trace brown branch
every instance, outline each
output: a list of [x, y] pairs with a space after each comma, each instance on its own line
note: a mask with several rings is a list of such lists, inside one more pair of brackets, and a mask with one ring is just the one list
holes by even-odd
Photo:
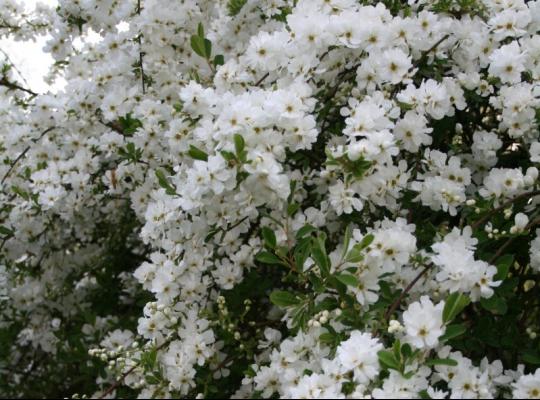
[[410, 291], [415, 285], [427, 272], [427, 271], [431, 269], [432, 265], [430, 264], [425, 266], [423, 270], [415, 277], [403, 291], [400, 295], [390, 306], [384, 315], [384, 319], [388, 321], [391, 316], [400, 304], [403, 299]]
[[[142, 34], [139, 34], [138, 38], [137, 36], [137, 40], [139, 47], [139, 61], [140, 65], [141, 77], [142, 91], [143, 95], [146, 94], [145, 80], [145, 76], [143, 62], [143, 57], [144, 55], [142, 51]], [[137, 0], [137, 14], [140, 15], [141, 13], [141, 0]]]
[[[132, 373], [136, 368], [140, 366], [139, 362], [133, 366], [127, 371], [104, 392], [98, 397], [98, 399], [102, 399], [109, 395], [111, 393], [119, 386], [123, 383], [124, 379]], [[167, 340], [164, 342], [155, 349], [156, 351], [160, 350], [169, 344], [170, 344], [171, 340]]]
[[125, 135], [125, 133], [124, 129], [121, 124], [117, 121], [105, 122], [103, 120], [99, 119], [99, 122], [103, 125], [122, 135]]
[[38, 93], [35, 92], [29, 89], [23, 87], [15, 83], [8, 81], [5, 76], [0, 79], [0, 86], [2, 86], [6, 87], [11, 90], [19, 90], [27, 93], [34, 97], [38, 96]]
[[535, 190], [537, 191], [523, 193], [507, 201], [500, 206], [492, 210], [487, 214], [470, 226], [473, 230], [479, 227], [489, 220], [489, 218], [495, 214], [511, 205], [515, 202], [525, 198], [528, 198], [540, 195], [540, 190]]
[[[0, 182], [1, 186], [2, 184], [2, 187], [6, 180], [9, 176], [18, 162], [23, 158], [30, 149], [32, 145], [28, 145], [23, 151], [14, 161]], [[57, 127], [51, 127], [42, 132], [38, 138], [32, 140], [34, 144], [35, 143], [38, 142], [41, 138], [51, 131]]]
[[269, 75], [270, 75], [268, 71], [267, 73], [258, 80], [254, 85], [255, 86], [260, 86]]
[[[508, 239], [496, 252], [489, 261], [489, 265], [493, 265], [497, 259], [501, 256], [508, 246], [509, 246], [519, 237], [517, 236], [513, 236]], [[535, 226], [540, 224], [540, 218], [537, 218], [529, 223], [524, 229], [526, 231]]]
[[421, 62], [425, 60], [428, 55], [432, 52], [437, 49], [438, 46], [443, 42], [450, 37], [450, 34], [446, 34], [427, 50], [423, 52], [421, 56], [413, 65], [413, 67], [417, 67]]
[[104, 398], [114, 391], [117, 387], [121, 385], [124, 379], [132, 373], [139, 365], [140, 364], [135, 364], [137, 365], [132, 366], [129, 370], [122, 375], [120, 379], [119, 379], [104, 392], [98, 399], [102, 399]]
[[3, 24], [0, 24], [0, 29], [9, 29], [14, 31], [18, 31], [22, 28], [20, 26], [16, 26], [5, 23], [1, 23]]

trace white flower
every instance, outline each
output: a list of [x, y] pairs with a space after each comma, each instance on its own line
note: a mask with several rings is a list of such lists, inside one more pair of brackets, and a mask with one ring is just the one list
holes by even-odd
[[514, 41], [509, 44], [502, 47], [494, 51], [490, 57], [490, 62], [489, 73], [494, 76], [499, 77], [503, 83], [517, 83], [521, 81], [521, 74], [525, 69], [524, 63], [525, 61], [525, 56], [521, 51], [518, 43]]
[[362, 384], [368, 384], [379, 372], [379, 365], [377, 352], [383, 349], [382, 345], [378, 340], [373, 338], [369, 333], [363, 333], [359, 331], [353, 331], [349, 339], [341, 343], [337, 348], [336, 357], [338, 361], [345, 370], [353, 372], [355, 382]]
[[351, 189], [346, 187], [344, 183], [338, 180], [333, 186], [329, 187], [329, 195], [330, 202], [332, 206], [335, 210], [338, 215], [345, 213], [346, 214], [350, 214], [353, 210], [361, 211], [363, 207], [362, 201], [359, 198], [355, 197], [355, 192]]
[[531, 156], [530, 159], [531, 161], [536, 163], [540, 163], [540, 142], [536, 141], [531, 144], [529, 151]]
[[415, 347], [421, 349], [426, 348], [428, 349], [436, 347], [438, 343], [438, 338], [443, 334], [445, 330], [442, 319], [442, 313], [444, 306], [444, 301], [434, 305], [427, 296], [422, 296], [419, 302], [415, 302], [409, 305], [408, 309], [403, 314], [403, 318], [406, 335], [404, 339]]
[[522, 232], [525, 228], [529, 222], [529, 219], [527, 215], [523, 213], [517, 213], [515, 216], [515, 222], [513, 226], [511, 227], [510, 231], [511, 233], [515, 233]]
[[540, 369], [537, 369], [534, 374], [529, 374], [521, 376], [516, 383], [513, 384], [513, 390], [512, 394], [513, 398], [530, 399], [536, 399], [540, 398]]
[[530, 260], [531, 266], [534, 270], [539, 271], [540, 271], [540, 229], [536, 229], [536, 235], [535, 240], [531, 241], [529, 253], [530, 255]]
[[400, 49], [395, 49], [387, 50], [377, 57], [379, 68], [377, 71], [380, 76], [382, 81], [386, 81], [395, 84], [400, 83], [407, 75], [412, 68], [412, 63], [410, 57]]

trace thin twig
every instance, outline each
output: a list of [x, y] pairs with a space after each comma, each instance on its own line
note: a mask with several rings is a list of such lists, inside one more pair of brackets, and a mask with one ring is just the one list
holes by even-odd
[[268, 71], [264, 76], [259, 79], [254, 85], [255, 86], [260, 86], [265, 79], [270, 75]]
[[432, 265], [430, 264], [425, 266], [423, 270], [415, 277], [403, 291], [400, 295], [391, 305], [385, 313], [384, 318], [388, 320], [400, 304], [403, 299], [410, 291], [415, 285], [427, 272], [427, 271], [431, 269]]
[[15, 70], [22, 80], [26, 86], [30, 86], [24, 76], [15, 64], [11, 59], [9, 55], [2, 49], [0, 49], [0, 52], [5, 56], [7, 61], [10, 63], [11, 67]]
[[15, 83], [11, 82], [6, 79], [6, 77], [2, 77], [2, 79], [0, 79], [0, 85], [12, 90], [19, 90], [27, 93], [34, 97], [38, 96], [38, 93], [35, 92], [29, 89], [23, 87]]
[[[503, 254], [507, 247], [511, 245], [518, 237], [519, 236], [513, 236], [508, 239], [496, 252], [491, 258], [489, 261], [489, 264], [493, 265], [498, 258]], [[535, 226], [540, 224], [540, 218], [537, 218], [529, 223], [524, 229], [526, 231]]]
[[107, 122], [102, 121], [104, 120], [99, 119], [99, 122], [103, 125], [122, 135], [125, 135], [125, 132], [123, 128], [119, 122], [115, 121]]
[[104, 398], [114, 391], [118, 386], [122, 384], [123, 380], [133, 372], [139, 365], [140, 364], [135, 364], [137, 365], [132, 366], [129, 370], [122, 375], [120, 379], [119, 379], [104, 392], [98, 399], [102, 399]]
[[[132, 373], [136, 368], [140, 366], [139, 362], [133, 366], [127, 371], [104, 392], [98, 398], [98, 399], [102, 399], [109, 395], [111, 393], [119, 386], [123, 383], [124, 379]], [[156, 351], [160, 350], [164, 347], [170, 344], [171, 340], [167, 340], [160, 345], [161, 346], [156, 347]]]
[[421, 56], [413, 65], [413, 67], [417, 67], [430, 53], [437, 49], [438, 46], [444, 41], [450, 37], [450, 34], [446, 34], [427, 50], [423, 52]]
[[[139, 46], [139, 61], [140, 65], [141, 77], [142, 91], [143, 95], [146, 94], [145, 80], [145, 76], [143, 62], [142, 41], [142, 33], [138, 35], [137, 39]], [[141, 13], [141, 0], [137, 0], [137, 14], [140, 15]]]
[[[145, 76], [143, 62], [143, 53], [141, 50], [139, 53], [139, 58], [141, 74], [141, 78], [142, 90], [143, 95], [146, 94], [145, 81]], [[138, 39], [139, 46], [141, 49], [142, 44], [141, 41], [141, 37], [140, 35]]]
[[483, 217], [470, 226], [473, 230], [479, 227], [489, 220], [489, 218], [495, 214], [511, 205], [515, 202], [521, 199], [528, 198], [540, 195], [540, 190], [535, 190], [537, 191], [523, 193], [507, 201], [500, 206], [494, 209], [489, 212]]
[[[23, 158], [30, 149], [32, 145], [28, 145], [23, 151], [14, 161], [0, 182], [1, 186], [2, 184], [2, 187], [6, 180], [9, 176], [18, 162]], [[51, 127], [46, 130], [42, 132], [38, 138], [32, 140], [34, 144], [37, 142], [44, 136], [51, 131], [57, 127]]]

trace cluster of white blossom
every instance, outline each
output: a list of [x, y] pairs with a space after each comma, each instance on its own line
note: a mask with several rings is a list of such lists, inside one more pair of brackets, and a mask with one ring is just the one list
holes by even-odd
[[[9, 341], [0, 353], [0, 383], [8, 375], [5, 394], [12, 394], [34, 374], [54, 374], [56, 366], [75, 362], [68, 354], [91, 354], [80, 369], [96, 375], [90, 385], [83, 386], [73, 377], [52, 385], [96, 396], [184, 397], [207, 396], [310, 398], [540, 398], [539, 292], [540, 286], [540, 181], [540, 0], [359, 1], [355, 0], [59, 0], [56, 10], [42, 5], [28, 15], [17, 0], [0, 0], [0, 36], [25, 41], [45, 32], [50, 36], [45, 49], [56, 61], [50, 77], [62, 76], [67, 84], [60, 92], [39, 94], [18, 81], [6, 59], [0, 75], [0, 316], [0, 333]], [[497, 325], [509, 330], [493, 338]]]

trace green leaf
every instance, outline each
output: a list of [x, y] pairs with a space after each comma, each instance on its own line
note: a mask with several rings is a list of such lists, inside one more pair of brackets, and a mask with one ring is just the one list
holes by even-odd
[[205, 38], [204, 41], [204, 45], [206, 57], [205, 58], [209, 59], [211, 58], [212, 50], [212, 45], [211, 41]]
[[470, 303], [470, 299], [465, 295], [456, 291], [455, 293], [450, 294], [446, 300], [445, 305], [443, 311], [443, 321], [445, 324], [450, 322]]
[[362, 238], [361, 242], [355, 245], [359, 250], [362, 250], [368, 247], [374, 240], [374, 235], [372, 234], [367, 234]]
[[444, 334], [440, 336], [439, 341], [442, 343], [446, 342], [454, 338], [458, 337], [462, 335], [466, 332], [466, 328], [465, 325], [461, 324], [453, 324], [447, 326]]
[[384, 350], [382, 350], [377, 353], [379, 362], [381, 366], [387, 369], [393, 369], [399, 371], [400, 369], [400, 364], [392, 352]]
[[230, 161], [235, 160], [236, 158], [235, 154], [231, 152], [223, 150], [220, 151], [220, 152], [224, 159], [229, 162]]
[[344, 241], [342, 251], [341, 260], [344, 260], [347, 254], [349, 247], [350, 241], [352, 234], [352, 228], [351, 224], [348, 224], [345, 231], [344, 237]]
[[322, 276], [325, 277], [329, 275], [330, 267], [330, 261], [327, 255], [325, 246], [326, 236], [325, 234], [321, 232], [318, 237], [313, 239], [312, 244], [312, 248], [311, 255], [316, 264], [318, 265], [321, 271]]
[[204, 161], [208, 161], [208, 154], [203, 151], [199, 149], [192, 145], [191, 144], [188, 153], [191, 158], [198, 160]]
[[9, 237], [14, 235], [14, 232], [10, 229], [4, 226], [0, 226], [0, 234]]
[[360, 262], [364, 259], [364, 255], [361, 253], [362, 252], [354, 247], [348, 253], [346, 259], [345, 257], [345, 262], [350, 263], [356, 263]]
[[339, 274], [335, 276], [339, 281], [348, 286], [350, 286], [357, 287], [359, 283], [356, 277], [352, 275], [346, 274]]
[[128, 142], [125, 147], [121, 148], [119, 148], [118, 152], [120, 156], [121, 157], [126, 160], [131, 164], [132, 163], [136, 163], [140, 161], [142, 157], [143, 153], [142, 149], [140, 149], [136, 148], [135, 144], [131, 142]]
[[156, 365], [157, 357], [157, 351], [154, 347], [153, 349], [149, 351], [142, 354], [141, 357], [140, 361], [142, 366], [143, 366], [145, 371], [150, 371], [154, 369]]
[[296, 239], [299, 239], [313, 232], [317, 231], [317, 228], [316, 228], [309, 224], [307, 224], [298, 230], [295, 236]]
[[301, 206], [297, 203], [296, 202], [289, 204], [287, 207], [287, 213], [289, 216], [293, 216], [298, 210], [300, 207]]
[[309, 277], [308, 277], [313, 286], [313, 288], [316, 292], [321, 293], [322, 293], [325, 291], [325, 287], [321, 279], [316, 275], [310, 272]]
[[506, 255], [501, 256], [498, 261], [496, 266], [498, 271], [494, 277], [494, 281], [503, 280], [507, 277], [514, 260], [514, 256], [510, 254], [506, 254]]
[[319, 340], [323, 343], [327, 344], [331, 344], [335, 342], [335, 336], [331, 333], [327, 333], [329, 332], [325, 333], [324, 333], [319, 336]]
[[215, 67], [217, 67], [223, 65], [224, 65], [225, 61], [224, 60], [224, 56], [222, 55], [215, 55], [213, 63]]
[[303, 330], [305, 329], [309, 320], [313, 314], [313, 302], [309, 300], [300, 300], [300, 303], [293, 309], [292, 314], [292, 323], [294, 327], [299, 327]]
[[204, 27], [202, 23], [200, 21], [197, 28], [197, 33], [199, 37], [204, 38], [205, 36], [204, 31]]
[[205, 58], [209, 58], [207, 56], [205, 43], [205, 39], [203, 37], [196, 35], [192, 35], [191, 38], [190, 43], [191, 41], [191, 47], [195, 53], [201, 57]]
[[272, 249], [276, 247], [277, 242], [275, 234], [272, 229], [271, 229], [267, 227], [264, 227], [261, 229], [263, 238], [266, 246]]
[[213, 230], [212, 228], [206, 236], [204, 240], [205, 244], [206, 243], [210, 242], [213, 237], [219, 232], [223, 229], [221, 228], [214, 228]]
[[245, 147], [245, 142], [243, 137], [239, 134], [235, 134], [233, 138], [235, 147], [236, 154], [239, 155], [244, 151]]
[[30, 196], [29, 193], [20, 188], [16, 186], [12, 186], [12, 191], [16, 194], [20, 196], [25, 200], [28, 201], [30, 200]]
[[155, 174], [158, 180], [160, 187], [164, 188], [167, 194], [170, 195], [176, 195], [176, 190], [174, 186], [170, 184], [168, 180], [165, 176], [163, 172], [160, 170], [155, 170]]
[[156, 385], [160, 383], [161, 382], [159, 378], [153, 375], [146, 375], [145, 378], [146, 382], [151, 385]]
[[392, 348], [393, 354], [395, 359], [400, 361], [401, 359], [401, 343], [399, 339], [398, 339], [393, 343]]
[[412, 350], [411, 346], [408, 344], [406, 343], [401, 346], [401, 353], [405, 359], [406, 359], [412, 356], [413, 353]]
[[247, 2], [247, 0], [229, 0], [227, 4], [227, 8], [228, 10], [229, 16], [235, 16], [240, 12], [242, 8]]
[[527, 363], [536, 365], [540, 365], [540, 356], [538, 353], [534, 352], [525, 352], [523, 353], [522, 354], [522, 359]]
[[290, 192], [287, 198], [287, 204], [291, 204], [293, 200], [296, 188], [297, 182], [296, 180], [291, 180], [289, 186], [290, 188]]
[[301, 238], [295, 248], [294, 252], [294, 256], [296, 268], [300, 271], [303, 271], [305, 262], [309, 256], [311, 252], [312, 246], [312, 242], [310, 237], [304, 237], [306, 238]]
[[489, 311], [499, 315], [505, 315], [508, 309], [505, 299], [495, 294], [489, 298], [480, 298], [480, 302], [483, 308]]
[[260, 262], [266, 264], [282, 264], [283, 262], [275, 255], [271, 253], [266, 251], [262, 251], [256, 255], [255, 259]]
[[282, 291], [278, 290], [271, 293], [270, 297], [270, 301], [275, 305], [282, 308], [294, 306], [300, 304], [301, 300], [291, 293], [286, 291]]
[[457, 366], [458, 362], [455, 360], [448, 358], [443, 358], [445, 359], [439, 358], [433, 358], [435, 359], [430, 359], [425, 362], [426, 365], [431, 366], [441, 365], [450, 366]]
[[133, 114], [129, 113], [123, 117], [120, 117], [118, 120], [122, 127], [123, 133], [126, 136], [132, 136], [137, 130], [137, 129], [142, 127], [143, 125], [141, 121], [137, 119], [132, 118], [132, 115]]

